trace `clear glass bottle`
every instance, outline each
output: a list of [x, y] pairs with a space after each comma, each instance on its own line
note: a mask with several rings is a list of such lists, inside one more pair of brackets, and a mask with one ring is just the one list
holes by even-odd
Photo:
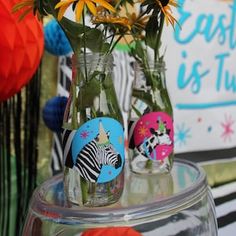
[[174, 142], [173, 117], [172, 105], [167, 90], [165, 76], [165, 64], [162, 60], [155, 64], [151, 63], [141, 66], [137, 63], [135, 65], [135, 77], [133, 85], [130, 114], [129, 115], [129, 147], [130, 167], [133, 172], [141, 174], [169, 173], [173, 164], [173, 158], [174, 154], [173, 150]]
[[70, 94], [64, 117], [62, 138], [63, 140], [63, 150], [65, 166], [64, 171], [64, 184], [65, 194], [69, 203], [78, 205], [91, 207], [108, 205], [118, 201], [122, 193], [124, 182], [124, 164], [125, 160], [124, 153], [124, 139], [123, 118], [118, 103], [112, 79], [113, 59], [112, 55], [96, 54], [85, 54], [76, 59], [75, 55], [72, 59], [72, 82]]

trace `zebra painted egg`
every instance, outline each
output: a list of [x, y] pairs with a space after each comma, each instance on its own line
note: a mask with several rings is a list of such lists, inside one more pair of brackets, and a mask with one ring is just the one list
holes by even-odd
[[52, 98], [47, 101], [43, 108], [42, 115], [45, 125], [51, 130], [55, 132], [61, 132], [61, 130], [63, 122], [63, 117], [67, 102], [67, 98], [63, 96], [62, 97], [58, 96]]
[[57, 22], [55, 19], [53, 19], [44, 26], [45, 45], [45, 49], [50, 53], [54, 55], [59, 56], [65, 55], [71, 52], [72, 50], [69, 42], [64, 32], [61, 27]]

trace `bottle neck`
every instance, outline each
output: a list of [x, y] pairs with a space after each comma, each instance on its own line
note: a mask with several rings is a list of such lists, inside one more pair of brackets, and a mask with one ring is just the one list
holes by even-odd
[[[78, 58], [74, 55], [72, 58], [72, 64], [73, 78], [75, 78], [76, 78], [78, 83], [79, 82], [87, 82], [94, 78], [101, 80], [104, 76], [111, 74], [113, 69], [113, 57], [111, 54], [91, 53], [87, 53], [85, 54], [81, 54]], [[76, 80], [74, 79], [74, 83]]]
[[134, 85], [134, 89], [138, 89], [148, 91], [165, 89], [166, 87], [165, 74], [165, 63], [163, 62], [159, 62], [155, 64], [151, 63], [145, 65], [141, 65], [137, 63], [135, 65], [135, 74]]
[[66, 119], [69, 124], [68, 120], [73, 121], [73, 127], [75, 127], [82, 123], [94, 118], [107, 116], [120, 120], [122, 119], [121, 113], [119, 109], [118, 101], [117, 101], [114, 87], [112, 79], [113, 60], [111, 55], [91, 54], [86, 54], [86, 61], [85, 63], [83, 55], [77, 58], [74, 56], [72, 59], [73, 82], [71, 88], [70, 97], [71, 97]]

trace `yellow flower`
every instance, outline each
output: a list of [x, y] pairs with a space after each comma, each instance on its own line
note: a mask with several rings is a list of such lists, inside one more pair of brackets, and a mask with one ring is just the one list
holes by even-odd
[[130, 14], [131, 13], [127, 13], [127, 16], [121, 16], [107, 15], [103, 14], [103, 10], [99, 11], [99, 9], [96, 10], [99, 12], [95, 17], [94, 17], [92, 22], [95, 24], [115, 24], [120, 25], [128, 29], [129, 30], [131, 30], [132, 27], [134, 27], [138, 29], [144, 29], [148, 19], [148, 16], [144, 16], [139, 18], [137, 16], [134, 12]]
[[134, 12], [130, 14], [129, 12], [127, 15], [129, 19], [130, 25], [135, 27], [135, 28], [143, 30], [145, 27], [148, 21], [149, 17], [150, 16], [141, 16], [143, 17], [136, 16], [138, 15]]
[[98, 15], [94, 17], [92, 22], [95, 24], [115, 24], [123, 26], [129, 29], [130, 30], [131, 30], [131, 26], [128, 18], [126, 17], [122, 17], [110, 15]]
[[157, 3], [160, 7], [162, 12], [164, 13], [167, 25], [170, 23], [173, 27], [176, 22], [177, 24], [177, 20], [172, 16], [172, 11], [170, 7], [171, 6], [178, 7], [178, 2], [177, 4], [176, 0], [156, 0]]
[[85, 6], [87, 6], [87, 7], [91, 13], [95, 16], [97, 13], [96, 4], [98, 4], [110, 11], [115, 13], [115, 8], [106, 1], [104, 0], [62, 0], [55, 6], [55, 10], [59, 8], [58, 16], [58, 20], [61, 20], [67, 8], [72, 4], [76, 2], [75, 10], [76, 20], [78, 22], [79, 22], [82, 14], [82, 12]]

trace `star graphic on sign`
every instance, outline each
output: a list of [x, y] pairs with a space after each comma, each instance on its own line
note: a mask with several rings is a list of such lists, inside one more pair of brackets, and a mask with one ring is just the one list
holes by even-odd
[[236, 121], [232, 120], [231, 114], [230, 116], [225, 115], [225, 119], [224, 122], [221, 122], [221, 126], [223, 129], [223, 133], [221, 134], [221, 138], [222, 138], [224, 142], [229, 141], [231, 141], [231, 138], [234, 133], [234, 131], [232, 127], [235, 122]]
[[80, 135], [81, 138], [85, 139], [89, 136], [89, 132], [87, 131], [82, 131]]
[[148, 131], [148, 130], [145, 126], [141, 126], [138, 128], [138, 132], [140, 136], [146, 136]]
[[202, 120], [202, 118], [200, 117], [196, 120], [199, 122], [203, 121]]
[[175, 144], [180, 145], [178, 146], [186, 145], [187, 139], [191, 138], [191, 137], [190, 133], [191, 129], [186, 127], [185, 124], [185, 123], [180, 124], [182, 125], [178, 125], [176, 126], [175, 137]]

